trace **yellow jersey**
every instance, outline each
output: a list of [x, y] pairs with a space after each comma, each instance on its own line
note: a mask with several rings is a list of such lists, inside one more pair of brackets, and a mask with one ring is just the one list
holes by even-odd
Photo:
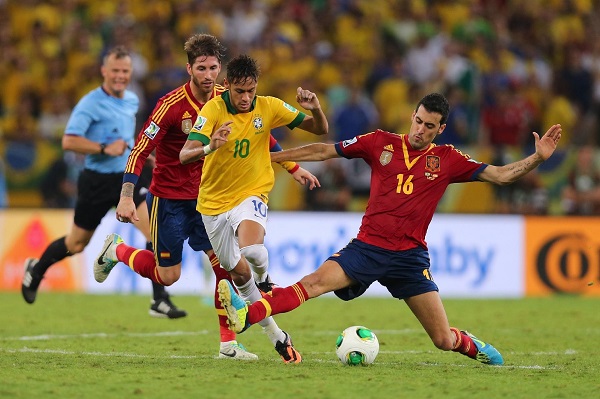
[[220, 96], [215, 97], [206, 103], [200, 112], [187, 139], [200, 141], [205, 145], [209, 144], [211, 135], [225, 122], [232, 121], [230, 134], [227, 142], [215, 152], [205, 156], [196, 210], [205, 215], [216, 215], [229, 211], [250, 196], [257, 196], [267, 202], [269, 193], [274, 185], [274, 172], [272, 168], [270, 154], [270, 133], [272, 129], [283, 126], [293, 129], [303, 121], [306, 115], [278, 98], [267, 96], [256, 96], [249, 112], [239, 114], [231, 104], [228, 90]]

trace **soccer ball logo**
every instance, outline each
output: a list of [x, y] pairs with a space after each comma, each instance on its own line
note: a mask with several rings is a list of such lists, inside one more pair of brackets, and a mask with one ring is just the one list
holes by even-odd
[[336, 354], [341, 362], [348, 365], [368, 365], [373, 363], [379, 352], [379, 343], [375, 334], [369, 329], [363, 326], [352, 326], [345, 329], [338, 337], [336, 343]]

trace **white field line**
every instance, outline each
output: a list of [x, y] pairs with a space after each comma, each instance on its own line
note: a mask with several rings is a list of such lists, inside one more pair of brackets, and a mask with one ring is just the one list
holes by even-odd
[[32, 336], [2, 337], [0, 337], [0, 341], [41, 341], [86, 338], [103, 338], [124, 337], [149, 338], [171, 336], [187, 336], [208, 335], [210, 331], [204, 330], [192, 332], [178, 331], [171, 331], [148, 333], [92, 333], [78, 334], [56, 335], [48, 334]]
[[[33, 353], [72, 356], [79, 356], [83, 355], [97, 357], [115, 357], [138, 358], [163, 359], [218, 359], [218, 356], [204, 355], [147, 355], [132, 353], [127, 353], [111, 352], [105, 353], [101, 352], [75, 351], [56, 349], [34, 349], [25, 347], [18, 349], [12, 349], [0, 348], [0, 352], [9, 353]], [[329, 359], [311, 358], [304, 357], [302, 362], [327, 363], [339, 363], [339, 361], [333, 358], [335, 356], [333, 352], [310, 352], [311, 355], [327, 355]], [[549, 370], [557, 370], [560, 368], [555, 366], [548, 367], [537, 365], [505, 365], [501, 366], [489, 366], [495, 368], [518, 369]], [[454, 364], [423, 362], [418, 365], [429, 367], [469, 367], [468, 365], [460, 364]], [[389, 366], [401, 364], [409, 364], [406, 362], [382, 362], [378, 361], [375, 366]], [[384, 353], [405, 354], [424, 353], [417, 351], [399, 351], [395, 352], [382, 352]], [[273, 359], [270, 361], [280, 363], [280, 359]]]
[[[0, 337], [0, 341], [42, 341], [105, 338], [121, 337], [150, 338], [172, 336], [190, 336], [207, 335], [211, 332], [205, 330], [198, 331], [168, 331], [148, 333], [104, 333], [66, 334], [49, 334], [29, 336]], [[170, 359], [206, 359], [217, 358], [217, 356], [205, 355], [150, 355], [131, 353], [110, 352], [106, 353], [93, 351], [76, 351], [57, 349], [35, 349], [26, 347], [20, 348], [0, 348], [0, 352], [9, 353], [34, 353], [70, 356], [78, 356], [82, 355], [104, 357], [159, 358]], [[575, 349], [567, 349], [563, 351], [537, 352], [506, 352], [507, 355], [532, 356], [568, 356], [578, 354]], [[306, 355], [323, 356], [327, 358], [304, 358], [304, 361], [322, 363], [337, 363], [334, 352], [307, 352]], [[380, 354], [397, 355], [419, 355], [440, 353], [436, 350], [404, 350], [400, 351], [382, 350]], [[559, 368], [554, 366], [550, 367], [535, 365], [504, 365], [494, 367], [516, 369], [554, 370]], [[375, 331], [382, 335], [423, 334], [421, 329], [405, 329], [403, 330], [395, 330]], [[452, 366], [469, 367], [463, 364], [443, 364], [427, 362], [418, 363], [423, 366], [440, 367]], [[315, 331], [312, 335], [325, 336], [331, 336], [339, 333], [334, 331]], [[404, 362], [382, 362], [378, 361], [376, 365], [396, 365]]]

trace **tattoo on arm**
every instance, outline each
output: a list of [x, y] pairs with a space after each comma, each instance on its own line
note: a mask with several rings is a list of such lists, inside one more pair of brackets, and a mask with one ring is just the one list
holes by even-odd
[[133, 183], [130, 183], [128, 182], [123, 184], [121, 192], [121, 197], [128, 197], [132, 198], [133, 196], [134, 189], [135, 187]]
[[537, 167], [541, 162], [536, 162], [529, 157], [519, 161], [512, 163], [514, 164], [507, 165], [510, 173], [512, 178], [516, 180], [522, 177], [529, 172]]

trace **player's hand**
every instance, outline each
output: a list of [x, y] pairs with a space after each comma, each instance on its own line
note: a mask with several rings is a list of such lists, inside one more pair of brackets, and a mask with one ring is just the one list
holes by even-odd
[[122, 155], [128, 147], [127, 143], [122, 139], [119, 139], [105, 146], [104, 153], [107, 155], [115, 157], [118, 156]]
[[299, 105], [300, 105], [307, 110], [311, 110], [320, 109], [320, 104], [316, 94], [308, 90], [303, 89], [302, 87], [297, 87], [297, 94], [296, 99]]
[[210, 146], [213, 152], [222, 146], [228, 141], [228, 137], [231, 132], [231, 126], [234, 121], [227, 121], [220, 126], [213, 134], [211, 137]]
[[554, 152], [561, 137], [562, 128], [560, 124], [555, 124], [549, 128], [542, 138], [539, 137], [538, 133], [534, 132], [533, 133], [535, 139], [535, 143], [536, 153], [544, 160], [548, 159]]
[[318, 178], [308, 171], [301, 167], [292, 174], [294, 179], [302, 185], [307, 185], [310, 190], [314, 189], [316, 187], [321, 187]]
[[121, 196], [116, 211], [116, 217], [118, 221], [125, 223], [131, 223], [139, 221], [139, 217], [137, 215], [136, 206], [134, 202], [132, 197], [125, 197]]

